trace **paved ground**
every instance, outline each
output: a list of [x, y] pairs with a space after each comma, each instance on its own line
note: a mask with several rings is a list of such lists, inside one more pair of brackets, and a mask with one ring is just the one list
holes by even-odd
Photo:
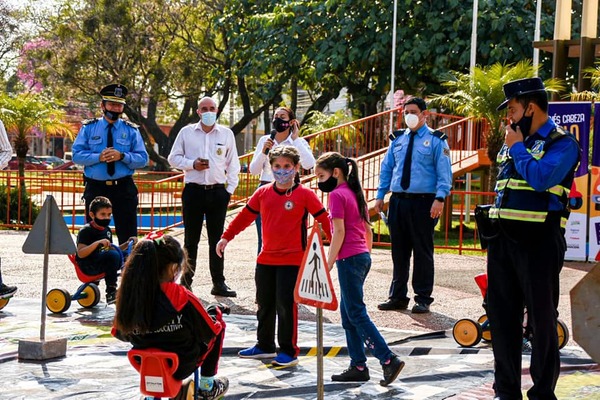
[[[489, 344], [481, 343], [472, 349], [463, 349], [456, 344], [449, 331], [458, 318], [478, 318], [483, 313], [480, 293], [472, 277], [485, 270], [485, 259], [478, 256], [436, 255], [436, 301], [428, 315], [414, 315], [409, 312], [380, 312], [375, 305], [385, 299], [391, 273], [391, 264], [388, 250], [374, 250], [373, 266], [365, 287], [365, 302], [373, 319], [395, 351], [407, 362], [398, 382], [385, 389], [377, 385], [382, 373], [375, 359], [369, 359], [371, 381], [364, 384], [338, 384], [331, 382], [330, 375], [346, 368], [348, 361], [338, 312], [325, 311], [325, 344], [324, 377], [326, 397], [333, 399], [448, 399], [491, 399], [493, 361]], [[0, 399], [138, 399], [138, 375], [128, 363], [125, 354], [130, 347], [108, 336], [114, 309], [102, 303], [92, 310], [80, 309], [75, 302], [65, 315], [47, 317], [46, 337], [68, 337], [67, 357], [40, 363], [17, 361], [16, 354], [18, 340], [39, 336], [41, 312], [42, 255], [23, 255], [21, 248], [27, 233], [2, 230], [0, 234], [0, 251], [4, 281], [19, 286], [19, 292], [0, 313], [0, 369], [2, 373]], [[258, 361], [238, 359], [235, 355], [238, 350], [254, 343], [256, 330], [253, 273], [256, 244], [255, 231], [252, 226], [229, 245], [226, 257], [226, 275], [230, 286], [238, 291], [238, 298], [224, 300], [232, 306], [232, 315], [227, 317], [228, 326], [223, 359], [219, 373], [229, 377], [232, 384], [227, 399], [316, 399], [315, 309], [301, 305], [299, 341], [302, 351], [299, 366], [291, 369], [279, 369]], [[557, 391], [560, 399], [600, 399], [600, 369], [572, 339], [561, 352], [562, 370]], [[65, 256], [51, 255], [48, 288], [61, 287], [73, 293], [79, 284]], [[591, 264], [568, 263], [562, 272], [561, 318], [570, 326], [569, 289], [591, 268]], [[210, 294], [210, 284], [199, 279], [194, 284], [194, 292], [206, 303], [216, 300]], [[199, 257], [199, 276], [208, 274], [200, 266], [206, 264], [206, 241], [202, 239]], [[524, 387], [529, 386], [526, 368], [523, 375]], [[528, 357], [524, 356], [523, 367], [528, 366]], [[337, 277], [332, 278], [337, 289]]]

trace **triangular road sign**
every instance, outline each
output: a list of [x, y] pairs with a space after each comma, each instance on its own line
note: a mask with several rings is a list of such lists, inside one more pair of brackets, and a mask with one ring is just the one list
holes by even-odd
[[50, 242], [48, 254], [74, 254], [76, 250], [73, 240], [60, 211], [53, 196], [48, 195], [40, 212], [35, 222], [22, 247], [22, 251], [27, 254], [45, 254], [45, 244], [46, 230], [48, 230]]
[[308, 246], [305, 252], [298, 276], [294, 293], [294, 297], [296, 302], [336, 311], [338, 304], [329, 273], [326, 257], [321, 239], [320, 230], [315, 222], [308, 241]]

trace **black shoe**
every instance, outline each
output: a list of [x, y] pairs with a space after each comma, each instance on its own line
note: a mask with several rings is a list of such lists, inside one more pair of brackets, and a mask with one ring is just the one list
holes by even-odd
[[197, 393], [198, 395], [198, 399], [203, 400], [211, 400], [222, 399], [224, 394], [227, 392], [229, 386], [229, 382], [227, 378], [223, 377], [221, 378], [215, 378], [213, 384], [213, 388], [209, 391], [198, 389]]
[[412, 308], [411, 312], [416, 314], [429, 313], [430, 311], [430, 306], [426, 304], [422, 303], [416, 303]]
[[106, 293], [106, 303], [110, 305], [110, 304], [114, 304], [116, 301], [116, 295], [117, 293], [116, 288], [110, 287], [108, 287]]
[[231, 297], [236, 297], [237, 293], [229, 288], [225, 283], [221, 283], [219, 284], [214, 284], [212, 290], [211, 289], [211, 294], [216, 296]]
[[383, 373], [383, 379], [379, 381], [381, 386], [387, 386], [395, 380], [403, 368], [405, 364], [405, 362], [401, 360], [397, 355], [393, 354], [388, 364], [382, 365]]
[[381, 310], [406, 310], [408, 306], [409, 300], [402, 300], [390, 298], [386, 302], [378, 304], [378, 309]]
[[9, 286], [3, 283], [1, 284], [0, 285], [0, 298], [1, 298], [9, 297], [15, 294], [17, 290], [17, 287], [13, 286]]
[[370, 381], [369, 369], [365, 366], [363, 370], [359, 370], [356, 366], [351, 366], [340, 374], [332, 375], [331, 380], [339, 382], [361, 382]]

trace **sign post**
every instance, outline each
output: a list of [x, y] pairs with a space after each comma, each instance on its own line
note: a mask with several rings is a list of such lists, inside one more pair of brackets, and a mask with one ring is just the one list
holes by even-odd
[[65, 356], [66, 350], [67, 338], [57, 338], [47, 339], [45, 330], [46, 326], [46, 302], [49, 254], [70, 254], [75, 253], [76, 249], [69, 231], [53, 196], [47, 195], [45, 202], [35, 222], [22, 247], [23, 252], [27, 254], [43, 254], [43, 272], [40, 333], [39, 339], [34, 338], [19, 340], [18, 355], [19, 359], [42, 360]]
[[313, 306], [317, 308], [317, 400], [323, 400], [324, 396], [323, 373], [323, 318], [322, 309], [336, 310], [338, 304], [329, 273], [329, 270], [321, 238], [321, 233], [316, 221], [309, 236], [308, 245], [303, 258], [298, 276], [294, 293], [295, 301], [299, 303]]

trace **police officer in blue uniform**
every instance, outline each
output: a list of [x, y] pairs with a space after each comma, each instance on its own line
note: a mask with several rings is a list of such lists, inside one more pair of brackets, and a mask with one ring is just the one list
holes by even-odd
[[103, 88], [99, 93], [102, 97], [101, 108], [104, 116], [94, 119], [84, 121], [72, 147], [73, 155], [73, 161], [84, 166], [84, 174], [85, 186], [83, 197], [86, 207], [86, 215], [89, 223], [89, 215], [88, 208], [91, 201], [97, 196], [104, 196], [110, 199], [113, 206], [113, 215], [116, 233], [121, 244], [127, 241], [130, 237], [137, 236], [137, 218], [138, 190], [132, 178], [135, 169], [145, 167], [148, 161], [148, 154], [137, 126], [129, 121], [125, 121], [120, 118], [126, 103], [127, 88], [120, 84], [112, 84]]
[[394, 132], [390, 137], [391, 142], [381, 166], [380, 179], [375, 206], [376, 211], [380, 212], [383, 208], [384, 197], [388, 191], [392, 192], [389, 203], [388, 222], [390, 231], [393, 266], [393, 277], [387, 301], [378, 305], [379, 310], [396, 310], [407, 309], [409, 301], [407, 296], [411, 254], [412, 252], [414, 263], [412, 285], [415, 295], [412, 313], [428, 313], [430, 305], [433, 301], [432, 294], [434, 281], [433, 236], [434, 230], [442, 211], [445, 199], [449, 195], [452, 185], [452, 176], [449, 147], [444, 133], [429, 128], [426, 123], [426, 102], [420, 98], [412, 98], [404, 104], [404, 118], [408, 129]]
[[503, 86], [506, 100], [498, 106], [498, 110], [508, 109], [507, 116], [511, 123], [506, 127], [505, 142], [498, 155], [499, 173], [495, 190], [497, 195], [489, 214], [497, 231], [496, 237], [488, 242], [488, 272], [487, 313], [490, 323], [495, 363], [495, 381], [494, 386], [496, 399], [506, 400], [521, 399], [521, 360], [523, 337], [523, 305], [527, 310], [527, 324], [532, 333], [532, 347], [530, 371], [533, 383], [527, 394], [529, 399], [556, 400], [554, 391], [559, 374], [560, 363], [557, 333], [557, 311], [559, 295], [559, 273], [563, 264], [566, 247], [564, 231], [569, 212], [568, 197], [580, 157], [580, 147], [575, 138], [558, 126], [549, 118], [547, 93], [540, 77], [511, 81]]

